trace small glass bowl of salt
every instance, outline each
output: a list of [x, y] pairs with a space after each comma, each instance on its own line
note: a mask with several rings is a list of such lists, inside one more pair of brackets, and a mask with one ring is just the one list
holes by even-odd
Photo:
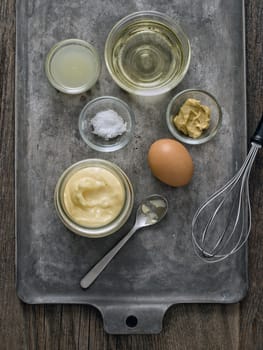
[[80, 114], [79, 119], [79, 130], [82, 138], [88, 146], [95, 150], [103, 152], [110, 152], [118, 150], [126, 146], [132, 137], [134, 126], [134, 114], [128, 105], [118, 98], [110, 96], [104, 96], [92, 100], [85, 105]]

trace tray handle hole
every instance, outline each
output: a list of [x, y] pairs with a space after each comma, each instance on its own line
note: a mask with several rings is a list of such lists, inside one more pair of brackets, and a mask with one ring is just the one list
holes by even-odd
[[126, 325], [130, 328], [135, 328], [137, 326], [138, 322], [138, 320], [136, 316], [132, 315], [131, 315], [127, 317], [126, 320]]

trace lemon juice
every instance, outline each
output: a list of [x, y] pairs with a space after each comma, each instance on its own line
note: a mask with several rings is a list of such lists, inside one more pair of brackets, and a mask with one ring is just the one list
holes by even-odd
[[79, 93], [87, 90], [97, 81], [100, 71], [100, 62], [99, 57], [95, 49], [88, 43], [84, 41], [76, 39], [69, 39], [59, 43], [52, 48], [47, 56], [46, 65], [46, 73], [52, 85], [59, 90], [68, 93]]

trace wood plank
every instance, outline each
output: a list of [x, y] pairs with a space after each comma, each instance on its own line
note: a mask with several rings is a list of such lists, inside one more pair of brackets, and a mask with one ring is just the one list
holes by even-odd
[[[247, 350], [245, 349], [261, 350], [263, 347], [263, 259], [262, 251], [263, 245], [263, 190], [262, 182], [263, 176], [263, 153], [261, 149], [258, 153], [254, 166], [251, 173], [250, 190], [252, 205], [252, 230], [249, 242], [249, 269], [250, 285], [248, 294], [240, 306], [240, 349]], [[248, 135], [252, 135], [263, 112], [263, 23], [263, 2], [259, 0], [246, 1], [246, 8], [247, 18], [246, 22], [247, 36], [247, 91], [248, 113]]]
[[25, 348], [24, 328], [27, 321], [25, 320], [23, 310], [20, 306], [16, 296], [14, 284], [15, 277], [14, 272], [15, 253], [14, 226], [14, 102], [15, 86], [14, 82], [15, 52], [15, 1], [0, 1], [0, 224], [0, 302], [1, 306], [0, 321], [0, 348], [5, 349], [15, 349], [18, 342], [21, 348]]

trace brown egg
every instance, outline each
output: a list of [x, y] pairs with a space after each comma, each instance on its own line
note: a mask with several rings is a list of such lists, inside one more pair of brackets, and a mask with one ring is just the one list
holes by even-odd
[[148, 162], [152, 172], [154, 176], [158, 178], [161, 181], [171, 186], [177, 187], [185, 185], [189, 183], [192, 177], [194, 168], [192, 159], [189, 153], [185, 147], [180, 143], [174, 140], [170, 139], [160, 139], [153, 143], [150, 148], [148, 154]]

